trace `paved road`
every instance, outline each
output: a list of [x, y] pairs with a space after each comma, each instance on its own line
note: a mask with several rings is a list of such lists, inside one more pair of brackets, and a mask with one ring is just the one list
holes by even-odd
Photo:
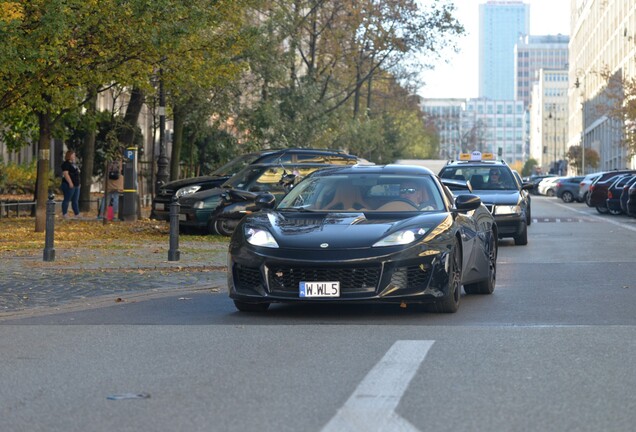
[[[393, 306], [299, 307], [275, 305], [267, 314], [242, 314], [235, 311], [223, 288], [218, 293], [180, 291], [146, 301], [141, 297], [113, 305], [112, 299], [95, 309], [67, 309], [0, 322], [0, 418], [4, 429], [11, 431], [179, 431], [321, 431], [359, 420], [351, 430], [395, 430], [382, 425], [400, 425], [406, 430], [435, 431], [475, 430], [504, 431], [632, 431], [636, 420], [636, 368], [632, 365], [636, 354], [636, 253], [636, 219], [601, 217], [581, 204], [564, 206], [554, 199], [536, 198], [528, 246], [514, 246], [509, 240], [501, 241], [497, 288], [493, 296], [463, 296], [459, 313], [447, 315]], [[148, 399], [109, 400], [109, 395], [150, 394]]]

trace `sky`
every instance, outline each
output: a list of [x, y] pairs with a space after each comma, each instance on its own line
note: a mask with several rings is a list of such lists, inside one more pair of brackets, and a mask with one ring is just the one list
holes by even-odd
[[[478, 73], [479, 5], [487, 0], [453, 0], [456, 7], [456, 16], [465, 27], [466, 33], [459, 41], [460, 52], [456, 54], [451, 51], [445, 54], [443, 60], [436, 64], [434, 70], [424, 72], [422, 76], [425, 83], [418, 91], [419, 95], [426, 98], [478, 98]], [[530, 7], [530, 35], [569, 34], [569, 22], [570, 0], [524, 0]], [[447, 65], [444, 60], [448, 61]]]

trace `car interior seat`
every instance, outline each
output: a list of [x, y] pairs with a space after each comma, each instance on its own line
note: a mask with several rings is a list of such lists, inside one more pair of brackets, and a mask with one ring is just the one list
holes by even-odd
[[478, 174], [475, 174], [471, 176], [470, 181], [471, 184], [473, 189], [479, 189], [483, 188], [484, 184], [483, 176]]
[[324, 209], [331, 210], [354, 210], [369, 209], [363, 198], [359, 187], [348, 184], [338, 185], [333, 197], [326, 205], [322, 206]]

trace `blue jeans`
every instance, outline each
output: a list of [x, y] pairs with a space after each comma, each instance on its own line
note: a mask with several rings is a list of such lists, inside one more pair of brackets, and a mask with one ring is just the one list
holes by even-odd
[[111, 199], [112, 199], [113, 203], [114, 218], [117, 219], [119, 215], [118, 216], [119, 204], [119, 191], [109, 191], [107, 195], [103, 199], [102, 197], [102, 202], [100, 216], [105, 217], [107, 209]]
[[79, 215], [79, 207], [80, 185], [72, 188], [64, 181], [62, 184], [62, 189], [64, 196], [62, 204], [62, 214], [66, 215], [68, 211], [69, 203], [71, 204], [73, 211], [75, 215]]

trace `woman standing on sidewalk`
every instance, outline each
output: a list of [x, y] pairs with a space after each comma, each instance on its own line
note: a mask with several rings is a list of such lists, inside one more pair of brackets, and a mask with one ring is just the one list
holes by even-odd
[[74, 214], [76, 218], [80, 218], [79, 207], [80, 185], [80, 172], [75, 159], [76, 156], [74, 151], [70, 150], [65, 153], [65, 161], [61, 164], [62, 174], [62, 184], [61, 186], [64, 196], [62, 204], [62, 216], [65, 218], [69, 218], [68, 211], [69, 203], [71, 203]]

